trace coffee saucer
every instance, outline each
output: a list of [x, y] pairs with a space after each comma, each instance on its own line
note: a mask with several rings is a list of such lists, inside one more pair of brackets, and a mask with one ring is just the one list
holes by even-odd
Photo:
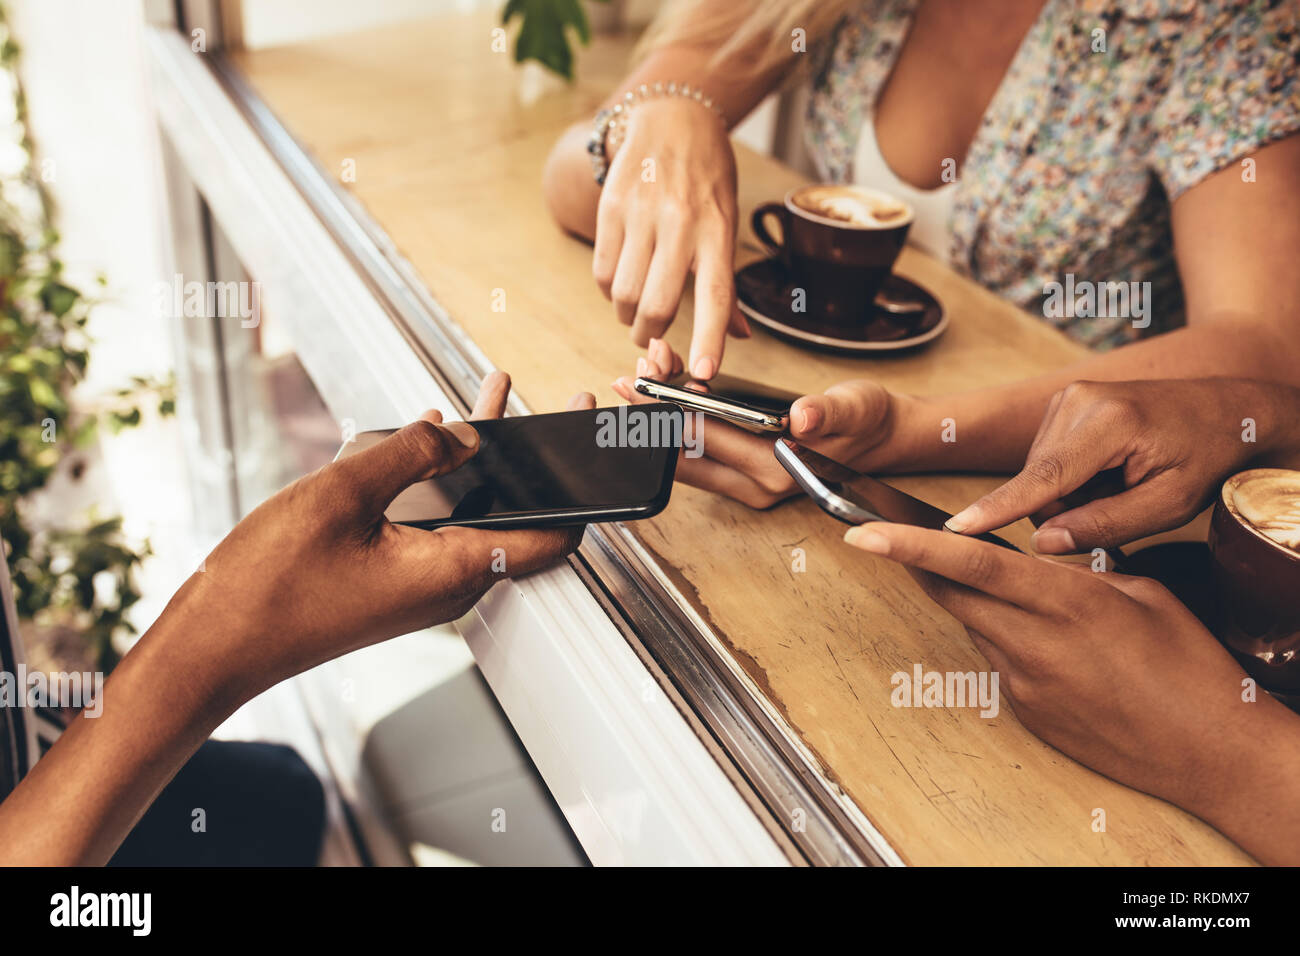
[[[739, 308], [743, 314], [778, 337], [800, 344], [845, 354], [866, 354], [911, 349], [933, 341], [946, 331], [949, 318], [936, 298], [921, 286], [896, 274], [889, 277], [881, 288], [881, 297], [896, 302], [916, 302], [923, 313], [918, 321], [914, 316], [898, 316], [880, 307], [874, 307], [872, 316], [852, 330], [824, 320], [812, 296], [796, 296], [797, 283], [779, 259], [768, 258], [751, 263], [738, 271], [735, 278]], [[806, 311], [794, 311], [798, 298], [802, 298]]]

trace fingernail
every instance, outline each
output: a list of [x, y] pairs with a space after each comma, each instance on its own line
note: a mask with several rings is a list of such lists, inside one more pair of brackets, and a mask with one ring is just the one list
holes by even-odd
[[890, 540], [878, 531], [868, 526], [858, 526], [849, 529], [845, 534], [844, 539], [846, 543], [864, 550], [881, 555], [888, 555], [890, 548]]
[[809, 433], [815, 431], [818, 423], [818, 414], [815, 408], [807, 407], [800, 410], [800, 427], [802, 432]]
[[479, 443], [479, 434], [473, 426], [466, 422], [452, 422], [441, 425], [442, 430], [451, 435], [458, 443], [467, 448], [476, 448]]
[[975, 516], [975, 509], [969, 506], [951, 517], [945, 522], [944, 526], [950, 531], [958, 533], [963, 533], [973, 524]]
[[1073, 537], [1068, 529], [1056, 527], [1038, 529], [1031, 538], [1031, 544], [1036, 551], [1046, 554], [1059, 554], [1074, 553], [1077, 549]]
[[692, 374], [696, 379], [705, 380], [711, 379], [715, 371], [715, 365], [712, 359], [706, 356], [702, 356], [695, 360], [692, 366]]
[[644, 357], [639, 357], [636, 364], [636, 374], [640, 377], [645, 377], [648, 373], [649, 369], [647, 361]]

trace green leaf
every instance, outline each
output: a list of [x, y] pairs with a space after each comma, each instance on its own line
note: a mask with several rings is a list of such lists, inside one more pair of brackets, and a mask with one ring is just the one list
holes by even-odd
[[134, 408], [126, 412], [110, 411], [108, 416], [110, 431], [115, 434], [126, 428], [138, 425], [141, 420], [141, 413], [139, 408]]
[[574, 27], [581, 42], [584, 46], [590, 44], [591, 34], [589, 20], [579, 0], [554, 0], [555, 4], [560, 10], [561, 18]]
[[[4, 133], [15, 147], [13, 161], [0, 174], [0, 536], [7, 549], [15, 602], [21, 620], [44, 620], [76, 630], [86, 646], [107, 670], [118, 658], [111, 644], [115, 635], [133, 631], [123, 612], [140, 598], [131, 576], [150, 549], [134, 547], [122, 534], [120, 518], [100, 520], [93, 515], [87, 528], [31, 521], [30, 497], [45, 487], [62, 463], [74, 474], [80, 463], [67, 457], [71, 442], [91, 442], [97, 425], [95, 415], [68, 416], [71, 388], [84, 376], [89, 356], [86, 322], [96, 300], [64, 278], [65, 270], [58, 253], [59, 235], [50, 219], [51, 201], [32, 166], [35, 151], [26, 124], [26, 100], [15, 76], [19, 51], [12, 39], [7, 18], [9, 3], [0, 0], [0, 72], [0, 96], [11, 100], [1, 105], [10, 117]], [[103, 571], [114, 576], [114, 594], [103, 607], [96, 602], [93, 577]], [[140, 409], [119, 408], [112, 420], [120, 426], [140, 421]], [[174, 402], [175, 384], [164, 383], [148, 401]], [[43, 422], [51, 418], [58, 429], [53, 437]], [[14, 205], [15, 194], [35, 201]], [[95, 281], [104, 289], [107, 279], [100, 274]]]
[[60, 318], [67, 314], [80, 298], [80, 293], [76, 290], [57, 282], [52, 282], [42, 290], [41, 295], [42, 302], [47, 311]]
[[0, 277], [7, 277], [15, 275], [18, 269], [23, 252], [22, 243], [13, 235], [6, 232], [0, 232]]
[[89, 416], [79, 423], [74, 431], [72, 442], [75, 447], [84, 447], [88, 446], [96, 434], [97, 422], [93, 416]]
[[41, 378], [29, 378], [28, 383], [28, 391], [34, 403], [45, 409], [62, 409], [64, 404], [49, 382]]
[[530, 59], [535, 60], [568, 80], [572, 80], [573, 55], [565, 28], [572, 27], [584, 45], [590, 41], [590, 24], [579, 0], [508, 0], [502, 14], [502, 22], [507, 23], [517, 15], [522, 19], [515, 46], [514, 61], [521, 63]]

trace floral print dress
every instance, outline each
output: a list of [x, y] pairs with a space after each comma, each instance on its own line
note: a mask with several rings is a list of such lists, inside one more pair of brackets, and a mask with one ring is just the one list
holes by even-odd
[[[1211, 173], [1238, 163], [1247, 182], [1254, 175], [1248, 153], [1300, 129], [1300, 0], [1048, 0], [1010, 64], [965, 156], [950, 224], [949, 263], [993, 291], [1052, 322], [1078, 341], [1104, 349], [1184, 322], [1183, 296], [1173, 254], [1169, 204]], [[868, 0], [844, 18], [822, 53], [809, 108], [807, 139], [821, 176], [831, 181], [852, 182], [854, 149], [905, 38], [919, 0]], [[1142, 323], [1102, 308], [1054, 309], [1046, 305], [1067, 284], [1148, 283], [1150, 312]]]

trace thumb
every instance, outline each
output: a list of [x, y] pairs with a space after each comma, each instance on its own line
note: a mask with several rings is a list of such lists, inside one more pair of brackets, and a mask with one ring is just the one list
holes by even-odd
[[336, 463], [335, 477], [345, 491], [355, 517], [364, 520], [378, 518], [399, 493], [415, 482], [451, 472], [473, 457], [479, 446], [479, 434], [472, 424], [465, 422], [438, 424], [422, 419], [406, 426], [371, 448]]
[[792, 436], [798, 439], [806, 439], [839, 435], [859, 435], [868, 434], [877, 429], [884, 420], [889, 405], [889, 393], [876, 383], [862, 381], [841, 383], [831, 387], [822, 395], [811, 395], [800, 398], [792, 406], [790, 418]]

